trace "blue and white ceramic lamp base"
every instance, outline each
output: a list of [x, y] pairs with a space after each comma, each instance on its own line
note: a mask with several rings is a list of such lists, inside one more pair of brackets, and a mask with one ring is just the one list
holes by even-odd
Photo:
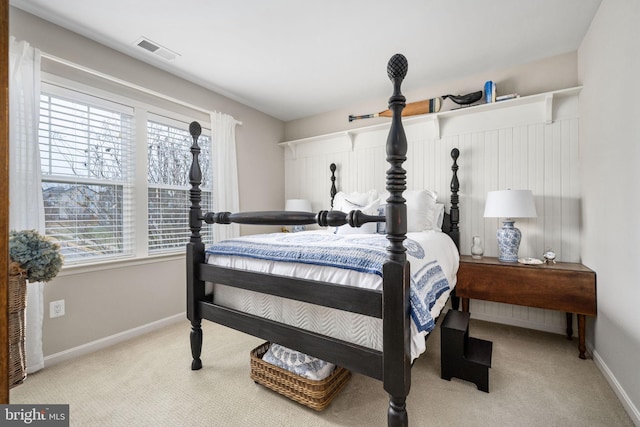
[[497, 230], [497, 240], [499, 252], [499, 261], [506, 262], [518, 262], [518, 252], [521, 239], [521, 233], [519, 229], [514, 226], [514, 220], [510, 219], [505, 219], [503, 222], [503, 227]]

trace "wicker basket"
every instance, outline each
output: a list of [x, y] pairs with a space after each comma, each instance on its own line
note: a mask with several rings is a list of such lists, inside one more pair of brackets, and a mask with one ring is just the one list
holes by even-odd
[[351, 372], [341, 367], [336, 367], [333, 373], [323, 380], [313, 380], [305, 378], [286, 370], [263, 361], [262, 357], [271, 345], [267, 342], [251, 351], [251, 367], [250, 376], [254, 381], [314, 410], [320, 411], [326, 408], [333, 399], [347, 383], [351, 376]]
[[26, 272], [20, 267], [18, 263], [10, 262], [8, 286], [9, 330], [9, 384], [10, 388], [14, 387], [22, 383], [26, 377], [26, 360], [24, 340], [25, 334], [26, 283]]

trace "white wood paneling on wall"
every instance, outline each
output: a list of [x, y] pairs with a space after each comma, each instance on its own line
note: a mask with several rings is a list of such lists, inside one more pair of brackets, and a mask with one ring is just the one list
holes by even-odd
[[[493, 106], [481, 106], [466, 110], [403, 120], [409, 146], [405, 165], [408, 189], [428, 188], [438, 192], [440, 200], [449, 208], [451, 172], [451, 148], [458, 147], [461, 153], [459, 160], [461, 254], [469, 254], [472, 236], [481, 235], [487, 256], [497, 256], [496, 229], [502, 224], [498, 219], [482, 217], [487, 191], [503, 189], [532, 189], [535, 199], [538, 218], [516, 220], [516, 225], [523, 233], [520, 256], [540, 258], [545, 249], [552, 248], [563, 262], [580, 262], [579, 243], [580, 203], [578, 132], [579, 125], [577, 92], [568, 95], [553, 97], [552, 112], [548, 111], [548, 97], [540, 97], [540, 102], [503, 104], [498, 109]], [[374, 190], [385, 191], [385, 173], [388, 168], [385, 149], [388, 128], [387, 124], [349, 133], [339, 133], [285, 144], [285, 197], [290, 198], [308, 198], [314, 211], [329, 209], [330, 163], [337, 163], [337, 188], [346, 192]], [[564, 334], [566, 319], [564, 313], [474, 300], [471, 309], [473, 317]]]

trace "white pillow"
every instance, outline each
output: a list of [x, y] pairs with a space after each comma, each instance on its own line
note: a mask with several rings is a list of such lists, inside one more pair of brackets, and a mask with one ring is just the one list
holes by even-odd
[[433, 227], [432, 229], [436, 231], [442, 231], [442, 229], [444, 218], [444, 211], [445, 205], [442, 203], [436, 203], [434, 211], [434, 216], [433, 221], [434, 219]]
[[[343, 235], [350, 234], [375, 234], [377, 229], [377, 223], [367, 223], [360, 227], [351, 227], [350, 225], [346, 224], [342, 226], [336, 227], [335, 234]], [[355, 210], [359, 210], [368, 215], [377, 215], [379, 204], [378, 198], [372, 201], [372, 202], [365, 206], [361, 206], [351, 203], [345, 199], [342, 203], [342, 211], [346, 213]]]
[[[403, 193], [407, 207], [407, 232], [416, 232], [437, 229], [436, 225], [438, 221], [436, 207], [437, 193], [434, 191], [424, 189], [420, 190], [408, 190]], [[389, 196], [387, 191], [380, 196], [381, 203], [385, 203]]]
[[334, 199], [333, 209], [345, 212], [345, 209], [343, 208], [343, 204], [346, 200], [352, 205], [356, 205], [360, 207], [363, 207], [368, 205], [378, 198], [378, 192], [374, 189], [363, 193], [359, 192], [354, 192], [347, 194], [341, 191], [337, 193]]

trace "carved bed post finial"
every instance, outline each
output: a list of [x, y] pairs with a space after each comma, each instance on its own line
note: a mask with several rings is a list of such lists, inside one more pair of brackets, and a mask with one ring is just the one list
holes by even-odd
[[330, 191], [331, 201], [330, 207], [331, 205], [331, 210], [333, 210], [334, 204], [334, 200], [337, 193], [337, 191], [335, 183], [336, 179], [335, 174], [336, 170], [336, 166], [335, 162], [330, 164], [331, 178], [331, 187]]
[[459, 181], [457, 176], [457, 172], [459, 168], [457, 163], [460, 153], [457, 148], [452, 148], [451, 155], [453, 162], [451, 169], [453, 174], [450, 186], [451, 190], [451, 203], [450, 214], [451, 228], [449, 233], [459, 250], [460, 248], [459, 217], [459, 206], [458, 208], [459, 198], [458, 194], [459, 188]]
[[402, 54], [396, 54], [389, 61], [387, 68], [387, 73], [393, 84], [395, 90], [389, 100], [389, 108], [392, 112], [392, 121], [388, 136], [386, 147], [387, 160], [391, 167], [387, 172], [387, 181], [386, 188], [390, 195], [387, 207], [390, 212], [391, 221], [387, 221], [388, 233], [387, 237], [391, 244], [389, 248], [391, 260], [402, 262], [406, 260], [406, 250], [403, 243], [406, 237], [407, 228], [406, 215], [406, 204], [402, 194], [406, 189], [406, 172], [401, 165], [406, 161], [407, 141], [401, 118], [402, 111], [406, 104], [406, 99], [401, 92], [401, 84], [408, 70], [408, 61]]

